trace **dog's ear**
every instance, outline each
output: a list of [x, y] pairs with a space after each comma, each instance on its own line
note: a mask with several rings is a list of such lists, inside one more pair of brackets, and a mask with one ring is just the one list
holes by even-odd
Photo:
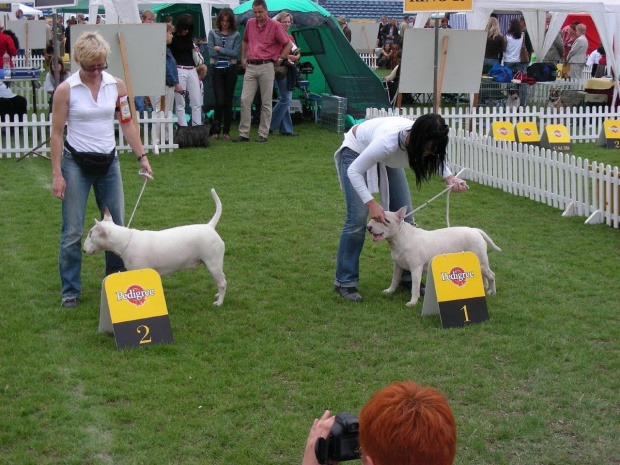
[[396, 213], [398, 221], [401, 222], [404, 220], [406, 214], [407, 208], [408, 207], [404, 206], [400, 208]]
[[105, 207], [104, 210], [104, 216], [103, 220], [106, 221], [113, 221], [112, 217], [108, 208], [109, 207]]
[[94, 219], [95, 225], [99, 224], [99, 222], [95, 217]]

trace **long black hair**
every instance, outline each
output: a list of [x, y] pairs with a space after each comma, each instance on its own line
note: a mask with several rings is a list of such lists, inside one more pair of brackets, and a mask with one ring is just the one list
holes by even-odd
[[180, 35], [181, 31], [188, 30], [190, 37], [193, 33], [194, 29], [194, 20], [191, 14], [183, 14], [178, 17], [175, 25], [176, 33]]
[[[445, 166], [446, 150], [449, 138], [448, 137], [449, 128], [441, 115], [433, 113], [429, 113], [416, 119], [411, 129], [407, 149], [409, 165], [414, 172], [416, 177], [416, 185], [419, 189], [423, 181], [429, 181], [432, 175], [439, 171], [443, 171]], [[428, 141], [432, 141], [432, 155], [423, 156]]]

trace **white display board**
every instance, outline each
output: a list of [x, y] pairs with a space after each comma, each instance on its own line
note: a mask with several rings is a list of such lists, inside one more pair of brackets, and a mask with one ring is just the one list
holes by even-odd
[[[123, 38], [133, 93], [134, 96], [141, 95], [162, 95], [165, 91], [166, 24], [161, 23], [145, 24], [123, 24], [75, 25], [71, 26], [71, 50], [73, 49], [73, 45], [82, 33], [95, 31], [101, 34], [110, 45], [111, 53], [108, 57], [108, 72], [116, 77], [121, 78], [127, 83], [127, 79], [123, 67], [119, 38], [118, 34], [121, 33]], [[75, 72], [79, 67], [71, 57], [71, 71]]]
[[47, 37], [47, 22], [38, 20], [26, 21], [18, 20], [7, 21], [6, 29], [13, 31], [18, 39], [20, 48], [23, 49], [45, 49]]
[[434, 75], [435, 51], [437, 56], [437, 66], [439, 71], [443, 50], [443, 37], [449, 37], [445, 66], [441, 88], [441, 93], [479, 93], [481, 75], [486, 43], [486, 32], [482, 30], [464, 30], [440, 29], [438, 46], [435, 50], [435, 29], [412, 29], [407, 30], [403, 43], [401, 70], [399, 88], [399, 93], [432, 93], [434, 89]]
[[348, 23], [348, 26], [351, 31], [351, 44], [356, 51], [370, 53], [369, 50], [373, 52], [376, 47], [376, 41], [379, 29], [379, 23], [375, 22], [376, 23]]

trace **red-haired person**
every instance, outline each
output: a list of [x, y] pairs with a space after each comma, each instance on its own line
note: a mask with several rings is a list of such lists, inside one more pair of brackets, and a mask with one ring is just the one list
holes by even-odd
[[[392, 384], [375, 393], [364, 406], [359, 417], [359, 439], [362, 465], [452, 465], [456, 451], [456, 426], [454, 417], [445, 397], [434, 388], [421, 386], [412, 381], [405, 381]], [[302, 465], [318, 465], [313, 446], [319, 437], [326, 438], [336, 419], [327, 410], [321, 419], [315, 419], [308, 438]]]

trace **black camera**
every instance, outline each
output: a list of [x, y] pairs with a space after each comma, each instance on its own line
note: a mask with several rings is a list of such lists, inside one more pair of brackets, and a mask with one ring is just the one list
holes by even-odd
[[350, 413], [340, 413], [335, 416], [335, 422], [331, 429], [327, 438], [319, 438], [315, 443], [315, 454], [317, 459], [320, 464], [328, 464], [332, 461], [341, 462], [360, 459], [359, 448], [359, 428], [358, 417]]

